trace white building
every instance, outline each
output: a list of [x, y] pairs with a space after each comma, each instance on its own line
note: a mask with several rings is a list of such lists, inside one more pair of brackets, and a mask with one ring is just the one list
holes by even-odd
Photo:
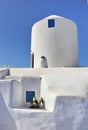
[[32, 29], [32, 43], [31, 47], [32, 63], [34, 64], [34, 68], [39, 67], [39, 60], [41, 63], [41, 56], [44, 56], [47, 60], [48, 67], [78, 67], [78, 52], [77, 35], [77, 31], [76, 26], [74, 22], [70, 20], [59, 16], [53, 15], [44, 19], [39, 21], [40, 22], [35, 23]]
[[[31, 58], [32, 68], [6, 68], [8, 69], [2, 68], [0, 70], [0, 130], [88, 130], [88, 68], [78, 68], [79, 64], [78, 59], [77, 34], [76, 26], [75, 23], [65, 18], [53, 15], [46, 18], [38, 22], [33, 26], [32, 31], [32, 39], [31, 54]], [[43, 97], [45, 104], [45, 109], [35, 109], [29, 108], [31, 99], [35, 96], [38, 98]]]

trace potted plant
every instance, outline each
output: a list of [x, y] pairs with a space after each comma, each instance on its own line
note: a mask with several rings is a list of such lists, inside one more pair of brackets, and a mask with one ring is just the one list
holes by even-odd
[[29, 108], [44, 109], [45, 107], [45, 103], [42, 97], [38, 100], [36, 97], [33, 97], [32, 101], [31, 102], [31, 106]]

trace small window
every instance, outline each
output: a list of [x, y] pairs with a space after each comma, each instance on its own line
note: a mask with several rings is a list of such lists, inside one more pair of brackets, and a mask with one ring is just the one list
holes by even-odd
[[26, 91], [26, 102], [31, 102], [34, 96], [35, 96], [35, 92], [33, 91]]
[[54, 19], [50, 19], [49, 21], [48, 19], [48, 28], [56, 27], [55, 26], [55, 20]]
[[31, 56], [31, 64], [32, 62], [31, 67], [34, 68], [34, 53], [32, 53]]

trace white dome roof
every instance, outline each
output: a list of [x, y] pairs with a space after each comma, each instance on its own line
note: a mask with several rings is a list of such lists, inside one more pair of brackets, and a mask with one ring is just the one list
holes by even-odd
[[65, 17], [55, 15], [51, 15], [45, 18], [48, 18], [46, 19], [57, 18], [63, 18]]

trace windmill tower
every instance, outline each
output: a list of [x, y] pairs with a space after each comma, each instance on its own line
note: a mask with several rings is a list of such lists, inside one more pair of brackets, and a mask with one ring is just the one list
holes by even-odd
[[[31, 51], [32, 67], [36, 68], [37, 67], [44, 67], [41, 62], [41, 59], [43, 63], [47, 62], [46, 66], [49, 67], [77, 67], [79, 66], [78, 59], [78, 52], [77, 35], [77, 31], [76, 24], [72, 21], [63, 17], [58, 16], [54, 15], [52, 15], [50, 16], [39, 21], [40, 22], [35, 23], [32, 29], [32, 38], [31, 47]], [[43, 58], [43, 61], [41, 58], [41, 57], [45, 57], [46, 61], [45, 62]], [[40, 61], [40, 66], [39, 64]]]

